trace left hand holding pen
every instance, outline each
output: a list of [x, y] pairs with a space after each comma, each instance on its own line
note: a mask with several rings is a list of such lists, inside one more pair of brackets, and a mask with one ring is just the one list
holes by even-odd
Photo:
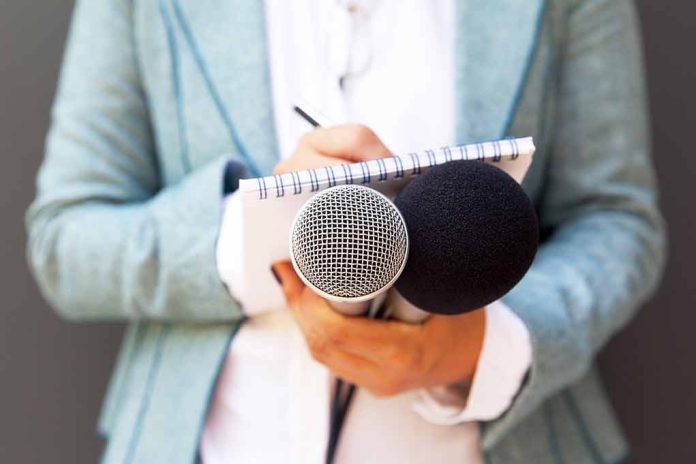
[[391, 320], [387, 321], [345, 316], [332, 309], [330, 304], [306, 287], [288, 261], [274, 264], [274, 269], [280, 280], [286, 299], [296, 321], [304, 336], [311, 354], [315, 360], [323, 364], [336, 376], [366, 389], [376, 396], [392, 396], [411, 389], [447, 385], [459, 382], [469, 383], [473, 379], [485, 332], [485, 313], [483, 309], [456, 316], [433, 315], [424, 324], [411, 324]]

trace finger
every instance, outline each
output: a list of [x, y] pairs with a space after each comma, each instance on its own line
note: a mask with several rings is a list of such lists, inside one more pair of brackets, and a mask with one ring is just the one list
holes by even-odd
[[304, 288], [304, 284], [294, 271], [294, 269], [289, 261], [275, 262], [271, 267], [271, 270], [281, 286], [282, 289], [289, 306], [295, 306], [297, 303]]
[[379, 389], [384, 377], [383, 372], [378, 366], [366, 359], [347, 353], [336, 350], [327, 355], [325, 359], [320, 362], [327, 367], [331, 374], [347, 382], [369, 390]]
[[344, 164], [347, 160], [329, 156], [323, 155], [311, 147], [303, 146], [296, 151], [293, 156], [276, 164], [273, 174], [283, 174], [289, 172], [310, 169], [316, 169], [335, 165]]
[[339, 334], [334, 336], [334, 342], [342, 351], [363, 357], [388, 370], [401, 369], [411, 356], [418, 354], [421, 327], [397, 321], [387, 321], [363, 318], [348, 318], [344, 323], [332, 329]]
[[348, 382], [370, 391], [373, 395], [381, 397], [388, 396], [392, 396], [414, 387], [409, 376], [405, 375], [397, 375], [387, 372], [381, 367], [363, 358], [342, 352], [337, 351], [327, 365], [332, 374]]
[[302, 333], [312, 355], [318, 362], [327, 363], [337, 352], [342, 352], [347, 356], [357, 356], [364, 359], [366, 357], [345, 351], [342, 347], [348, 343], [349, 331], [345, 329], [354, 323], [359, 318], [346, 316], [338, 312], [325, 300], [306, 287], [300, 296], [298, 304], [294, 305], [292, 313]]
[[387, 321], [346, 316], [333, 309], [327, 301], [305, 287], [297, 304], [293, 305], [293, 315], [307, 342], [311, 351], [320, 357], [328, 350], [338, 350], [367, 359], [385, 369], [392, 371], [408, 370], [419, 359], [422, 325], [410, 324], [397, 321]]
[[398, 376], [385, 372], [384, 368], [360, 356], [342, 351], [335, 345], [322, 343], [317, 345], [313, 336], [305, 337], [311, 356], [318, 362], [322, 364], [335, 376], [345, 381], [367, 389], [377, 395], [382, 396], [395, 394], [406, 385], [408, 376]]
[[300, 146], [307, 146], [325, 155], [343, 158], [353, 162], [380, 158], [392, 155], [390, 151], [373, 131], [364, 125], [354, 124], [346, 124], [327, 128], [318, 128], [304, 135], [300, 142]]
[[423, 364], [428, 367], [429, 373], [422, 386], [430, 386], [448, 384], [464, 379], [469, 379], [473, 378], [483, 344], [486, 328], [486, 315], [485, 310], [478, 310], [464, 314], [452, 316], [433, 315], [423, 326], [423, 346], [427, 347], [423, 355]]
[[410, 344], [410, 340], [416, 340], [419, 333], [422, 329], [419, 325], [414, 325], [396, 321], [389, 321], [348, 316], [335, 310], [330, 303], [308, 289], [302, 296], [302, 303], [295, 312], [298, 321], [308, 333], [320, 333], [333, 346], [342, 350], [365, 358], [381, 364], [387, 364], [393, 353], [400, 347], [405, 347]]
[[311, 349], [315, 351], [322, 351], [326, 348], [337, 343], [341, 333], [340, 327], [344, 324], [347, 317], [337, 312], [322, 298], [309, 289], [305, 287], [299, 297], [296, 306], [294, 304], [292, 313]]
[[399, 322], [371, 320], [343, 315], [334, 310], [327, 301], [305, 287], [292, 313], [302, 333], [312, 357], [332, 370], [338, 375], [347, 380], [367, 387], [376, 394], [384, 395], [398, 388], [408, 380], [419, 374], [420, 348], [416, 342], [418, 338], [413, 333], [417, 328]]

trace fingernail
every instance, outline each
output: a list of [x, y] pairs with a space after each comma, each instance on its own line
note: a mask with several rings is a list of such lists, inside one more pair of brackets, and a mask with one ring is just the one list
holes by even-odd
[[279, 275], [273, 266], [270, 267], [272, 268], [270, 268], [273, 275], [273, 276], [279, 285], [282, 285], [282, 282]]

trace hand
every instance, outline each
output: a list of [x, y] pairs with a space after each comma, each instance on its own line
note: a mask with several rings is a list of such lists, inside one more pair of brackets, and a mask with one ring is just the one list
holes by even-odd
[[274, 174], [282, 174], [292, 171], [316, 168], [327, 166], [374, 159], [390, 156], [391, 152], [381, 141], [372, 130], [363, 125], [353, 124], [348, 124], [327, 128], [317, 128], [305, 134], [301, 138], [295, 151], [291, 157], [278, 163], [274, 169]]
[[458, 382], [471, 383], [483, 342], [485, 328], [485, 311], [480, 310], [457, 316], [432, 316], [424, 324], [409, 324], [397, 321], [387, 321], [345, 316], [331, 308], [330, 304], [305, 286], [288, 261], [272, 266], [282, 285], [289, 306], [304, 336], [313, 358], [327, 367], [334, 375], [368, 390], [376, 396], [392, 396], [410, 389], [448, 385]]

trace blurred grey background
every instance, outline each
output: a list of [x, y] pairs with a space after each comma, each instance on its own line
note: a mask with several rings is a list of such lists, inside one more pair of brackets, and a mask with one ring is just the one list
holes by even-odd
[[[94, 431], [100, 402], [123, 330], [120, 325], [92, 324], [73, 325], [59, 320], [41, 299], [25, 265], [23, 214], [34, 193], [34, 175], [39, 164], [72, 4], [71, 0], [0, 0], [0, 256], [2, 295], [0, 306], [0, 463], [96, 463], [102, 444]], [[663, 208], [670, 226], [670, 261], [663, 287], [630, 327], [613, 340], [600, 356], [603, 376], [634, 449], [630, 463], [696, 463], [696, 287], [691, 278], [696, 267], [696, 171], [696, 63], [694, 59], [696, 3], [691, 0], [652, 1], [643, 0], [639, 2], [643, 21], [653, 118], [655, 158], [661, 182]]]

